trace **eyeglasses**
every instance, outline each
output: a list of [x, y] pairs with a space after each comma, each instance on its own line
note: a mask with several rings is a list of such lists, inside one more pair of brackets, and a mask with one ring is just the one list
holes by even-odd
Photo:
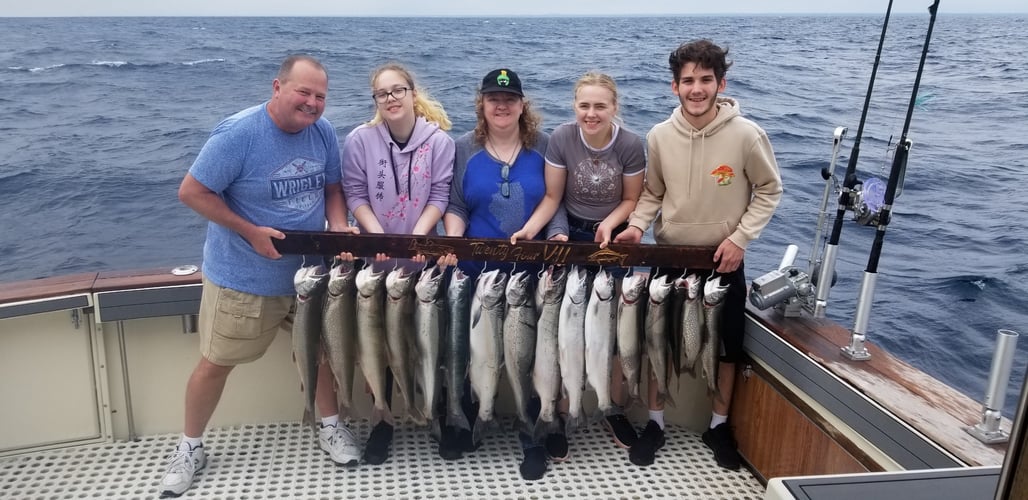
[[508, 198], [510, 197], [510, 188], [509, 175], [510, 165], [505, 163], [504, 163], [501, 168], [502, 183], [500, 187], [500, 192], [503, 197]]
[[389, 91], [379, 91], [372, 94], [372, 96], [376, 102], [381, 104], [387, 102], [388, 98], [392, 97], [397, 100], [401, 100], [405, 97], [408, 90], [412, 90], [408, 87], [399, 87]]

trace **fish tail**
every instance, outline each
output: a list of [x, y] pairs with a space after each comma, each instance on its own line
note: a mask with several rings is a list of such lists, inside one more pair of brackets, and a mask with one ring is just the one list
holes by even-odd
[[436, 441], [440, 441], [442, 433], [442, 427], [438, 419], [432, 419], [430, 423], [430, 435], [435, 438]]
[[458, 428], [467, 430], [471, 430], [471, 426], [463, 410], [459, 405], [449, 409], [446, 420], [448, 425]]
[[305, 408], [302, 419], [302, 423], [311, 427], [311, 430], [318, 431], [318, 426], [315, 421], [313, 412], [309, 408]]
[[560, 423], [555, 419], [547, 422], [547, 421], [540, 419], [536, 421], [532, 434], [534, 442], [538, 443], [542, 443], [549, 434], [560, 432]]
[[423, 427], [427, 424], [428, 420], [423, 412], [421, 408], [416, 405], [412, 405], [408, 407], [408, 413], [411, 418], [415, 424], [419, 427]]
[[498, 430], [500, 426], [496, 419], [494, 418], [487, 420], [482, 420], [481, 417], [477, 417], [472, 431], [472, 443], [481, 443], [485, 434], [494, 432]]
[[662, 394], [658, 394], [658, 400], [667, 405], [673, 407], [671, 408], [676, 408], [676, 404], [669, 392]]

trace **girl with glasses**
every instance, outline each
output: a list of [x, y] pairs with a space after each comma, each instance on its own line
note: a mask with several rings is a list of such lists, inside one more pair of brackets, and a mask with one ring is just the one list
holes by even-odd
[[[347, 205], [363, 233], [418, 234], [436, 234], [436, 227], [448, 205], [455, 149], [453, 140], [446, 132], [452, 125], [441, 104], [430, 97], [424, 89], [417, 87], [412, 73], [400, 64], [390, 63], [376, 69], [371, 76], [371, 97], [376, 106], [372, 120], [354, 129], [345, 139], [342, 152], [342, 185]], [[381, 415], [382, 420], [373, 427], [364, 451], [364, 461], [375, 465], [383, 463], [388, 457], [393, 431], [391, 415]], [[377, 270], [389, 271], [400, 265], [411, 273], [423, 268], [423, 260], [388, 260], [386, 255], [378, 254], [374, 265]], [[386, 401], [390, 403], [393, 378], [390, 371], [386, 377]]]

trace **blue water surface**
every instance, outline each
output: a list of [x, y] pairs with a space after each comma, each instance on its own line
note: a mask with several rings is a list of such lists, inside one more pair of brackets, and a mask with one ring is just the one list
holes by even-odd
[[[819, 171], [828, 164], [835, 126], [849, 127], [837, 173], [844, 169], [853, 144], [882, 24], [881, 16], [767, 16], [592, 18], [0, 18], [0, 280], [5, 282], [81, 272], [175, 266], [200, 261], [205, 221], [177, 201], [177, 186], [213, 126], [225, 116], [268, 98], [279, 61], [292, 52], [307, 52], [319, 57], [329, 69], [331, 85], [326, 115], [342, 135], [371, 116], [368, 73], [383, 61], [398, 60], [416, 71], [421, 86], [445, 104], [457, 136], [473, 127], [473, 94], [483, 74], [502, 65], [518, 71], [547, 131], [571, 118], [572, 84], [583, 72], [598, 68], [618, 80], [625, 125], [641, 133], [667, 117], [677, 102], [671, 91], [667, 55], [681, 41], [706, 36], [731, 48], [727, 94], [740, 100], [743, 113], [768, 130], [782, 171], [786, 194], [772, 222], [746, 255], [751, 280], [776, 266], [787, 243], [800, 244], [800, 261], [807, 259], [824, 184]], [[980, 401], [984, 391], [997, 328], [1028, 332], [1026, 248], [1028, 159], [1028, 20], [1023, 16], [950, 15], [938, 18], [908, 136], [913, 142], [905, 185], [886, 234], [868, 339]], [[892, 17], [861, 143], [858, 176], [886, 178], [903, 124], [928, 23], [928, 13]], [[839, 251], [839, 282], [832, 294], [829, 316], [852, 329], [856, 295], [875, 231], [846, 222]], [[1027, 341], [1021, 341], [1005, 409], [1010, 416], [1025, 373]]]

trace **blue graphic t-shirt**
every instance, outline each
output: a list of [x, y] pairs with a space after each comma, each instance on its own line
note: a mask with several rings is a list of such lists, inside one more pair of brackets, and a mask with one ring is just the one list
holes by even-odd
[[[515, 232], [521, 229], [545, 195], [544, 154], [549, 137], [541, 131], [531, 148], [521, 150], [508, 172], [509, 196], [503, 196], [502, 162], [495, 159], [480, 145], [474, 141], [473, 132], [468, 132], [456, 140], [456, 154], [453, 180], [447, 212], [457, 215], [466, 222], [464, 237], [473, 238], [498, 238], [507, 239]], [[538, 240], [556, 233], [567, 234], [566, 212], [558, 210], [555, 226], [537, 235]], [[484, 268], [482, 263], [461, 260], [458, 265], [468, 274], [475, 275]], [[489, 268], [496, 267], [506, 271], [512, 268], [510, 264], [491, 264]]]
[[[221, 195], [231, 210], [253, 224], [287, 230], [325, 230], [325, 185], [341, 181], [341, 164], [336, 131], [328, 121], [322, 117], [314, 125], [294, 134], [284, 132], [271, 121], [265, 103], [242, 111], [224, 120], [215, 128], [188, 172], [206, 187]], [[303, 256], [285, 255], [276, 261], [257, 254], [246, 240], [233, 231], [210, 221], [204, 248], [203, 271], [206, 277], [218, 285], [258, 295], [277, 296], [294, 294], [293, 276], [303, 262]], [[310, 263], [320, 257], [307, 258]]]

